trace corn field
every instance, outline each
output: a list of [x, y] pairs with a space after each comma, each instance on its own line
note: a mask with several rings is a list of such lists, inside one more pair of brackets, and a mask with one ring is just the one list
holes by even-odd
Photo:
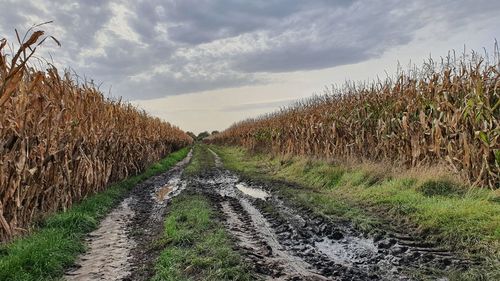
[[26, 64], [36, 49], [45, 39], [42, 30], [33, 33], [26, 42], [21, 42], [18, 52], [8, 56], [6, 49], [7, 43], [5, 39], [0, 41], [0, 218], [0, 241], [5, 241], [26, 231], [33, 219], [54, 211], [67, 208], [73, 203], [104, 189], [110, 184], [142, 171], [149, 165], [171, 152], [187, 145], [192, 142], [191, 138], [178, 128], [146, 114], [127, 103], [106, 99], [96, 87], [89, 83], [79, 83], [68, 72], [61, 76], [56, 68], [51, 66], [45, 71], [40, 71]]
[[339, 160], [352, 159], [376, 161], [389, 161], [411, 167], [426, 165], [445, 165], [472, 185], [500, 189], [500, 126], [500, 70], [499, 53], [496, 45], [492, 62], [486, 55], [474, 54], [457, 56], [453, 53], [437, 62], [430, 59], [420, 68], [412, 68], [408, 71], [399, 71], [395, 77], [369, 83], [347, 83], [344, 87], [328, 89], [324, 96], [317, 96], [271, 114], [237, 123], [221, 133], [214, 136], [208, 141], [219, 144], [240, 145], [250, 149], [256, 149], [276, 153], [295, 155], [306, 155]]

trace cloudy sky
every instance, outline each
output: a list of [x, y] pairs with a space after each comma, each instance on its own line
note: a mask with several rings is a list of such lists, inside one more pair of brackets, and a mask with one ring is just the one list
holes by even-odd
[[500, 0], [441, 0], [413, 1], [371, 0], [359, 1], [335, 0], [222, 0], [218, 1], [198, 0], [121, 0], [111, 1], [91, 0], [69, 1], [45, 0], [0, 0], [2, 15], [0, 19], [0, 37], [14, 39], [14, 28], [23, 31], [37, 23], [54, 20], [43, 29], [60, 40], [62, 47], [46, 44], [41, 53], [46, 59], [52, 57], [56, 66], [73, 68], [79, 74], [100, 83], [103, 92], [123, 97], [149, 112], [183, 128], [195, 132], [224, 129], [233, 122], [274, 110], [295, 100], [322, 92], [325, 86], [342, 83], [347, 80], [368, 80], [394, 72], [397, 64], [420, 63], [430, 55], [436, 58], [446, 55], [450, 49], [492, 49], [495, 40], [500, 38]]

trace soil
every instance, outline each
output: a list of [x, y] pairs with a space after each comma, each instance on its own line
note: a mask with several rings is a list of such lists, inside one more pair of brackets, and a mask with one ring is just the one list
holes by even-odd
[[273, 182], [254, 182], [242, 179], [237, 175], [223, 168], [221, 159], [212, 151], [215, 157], [215, 168], [204, 170], [196, 176], [182, 179], [181, 175], [192, 154], [168, 172], [143, 182], [133, 189], [130, 196], [101, 223], [101, 227], [89, 236], [89, 251], [81, 257], [78, 269], [67, 273], [67, 280], [149, 280], [154, 274], [154, 262], [162, 247], [155, 241], [161, 236], [168, 203], [171, 198], [186, 189], [206, 196], [218, 212], [218, 216], [233, 239], [236, 248], [252, 268], [257, 279], [270, 280], [412, 280], [415, 272], [434, 280], [446, 280], [439, 272], [467, 267], [468, 262], [437, 246], [420, 241], [408, 234], [380, 231], [370, 234], [361, 232], [348, 222], [339, 222], [316, 214], [304, 207], [295, 206], [274, 192]]
[[434, 280], [447, 280], [436, 273], [454, 269], [466, 268], [469, 262], [458, 258], [452, 253], [407, 234], [388, 232], [381, 230], [372, 234], [362, 233], [348, 222], [339, 222], [315, 214], [306, 208], [294, 206], [273, 192], [277, 188], [270, 182], [261, 182], [257, 184], [247, 179], [243, 180], [237, 175], [222, 168], [222, 160], [212, 151], [215, 156], [216, 169], [206, 171], [188, 184], [188, 188], [198, 190], [206, 195], [220, 211], [223, 222], [234, 238], [236, 245], [261, 278], [267, 280], [414, 280], [412, 276], [416, 273]]
[[128, 237], [127, 232], [127, 223], [134, 214], [130, 207], [132, 199], [128, 197], [102, 221], [99, 228], [91, 233], [88, 237], [88, 252], [79, 259], [78, 265], [67, 272], [66, 279], [72, 281], [97, 280], [121, 280], [130, 274], [131, 268], [130, 252], [136, 246], [133, 240]]
[[87, 238], [88, 248], [87, 252], [80, 257], [75, 267], [68, 270], [65, 276], [65, 280], [104, 280], [108, 281], [117, 280], [148, 280], [154, 275], [154, 262], [161, 249], [154, 247], [155, 241], [162, 236], [163, 222], [169, 200], [180, 193], [187, 186], [181, 179], [181, 175], [184, 168], [189, 162], [192, 156], [192, 151], [187, 157], [167, 172], [151, 178], [134, 187], [129, 196], [103, 220], [97, 230], [91, 233]]

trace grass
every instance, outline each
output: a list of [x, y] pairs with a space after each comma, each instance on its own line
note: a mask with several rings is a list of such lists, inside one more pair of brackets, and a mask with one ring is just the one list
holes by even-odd
[[[255, 177], [261, 179], [274, 181], [273, 186], [279, 187], [278, 192], [288, 198], [293, 202], [306, 206], [317, 213], [325, 215], [334, 219], [354, 221], [357, 227], [365, 231], [369, 231], [381, 225], [382, 221], [375, 217], [371, 216], [365, 214], [362, 209], [347, 203], [345, 201], [335, 197], [325, 196], [325, 190], [328, 190], [331, 185], [336, 185], [340, 180], [342, 173], [326, 164], [319, 167], [313, 167], [310, 162], [301, 160], [302, 170], [297, 170], [297, 161], [292, 159], [283, 159], [273, 158], [263, 154], [249, 154], [243, 148], [231, 147], [211, 146], [212, 150], [216, 151], [218, 155], [222, 158], [225, 168], [238, 172], [246, 176]], [[280, 184], [282, 180], [297, 183], [304, 186], [299, 192], [294, 188], [287, 188], [287, 184]], [[280, 171], [278, 167], [284, 168]], [[307, 171], [306, 175], [303, 171]]]
[[272, 180], [282, 180], [296, 183], [305, 187], [299, 192], [284, 185], [279, 191], [293, 201], [308, 206], [316, 212], [353, 221], [366, 230], [374, 229], [384, 223], [396, 228], [406, 227], [415, 234], [471, 257], [485, 259], [483, 264], [491, 266], [486, 275], [493, 280], [500, 276], [500, 271], [491, 269], [500, 265], [500, 205], [498, 193], [489, 190], [474, 188], [469, 189], [450, 180], [423, 175], [413, 174], [396, 176], [384, 173], [372, 167], [361, 166], [357, 167], [345, 167], [328, 163], [324, 161], [301, 158], [274, 157], [269, 155], [251, 153], [241, 148], [212, 146], [223, 160], [225, 167], [251, 177], [266, 178]]
[[167, 170], [187, 155], [189, 149], [185, 148], [171, 154], [167, 157], [150, 167], [140, 175], [133, 176], [121, 182], [112, 185], [104, 191], [87, 198], [66, 211], [49, 216], [38, 226], [32, 234], [18, 239], [8, 244], [0, 245], [0, 280], [24, 281], [57, 280], [63, 275], [65, 268], [72, 265], [79, 254], [85, 251], [84, 238], [86, 234], [97, 228], [99, 222], [124, 196], [129, 190], [140, 182], [152, 176]]
[[214, 166], [215, 161], [214, 156], [206, 147], [201, 144], [196, 144], [193, 148], [193, 157], [190, 163], [184, 171], [184, 176], [194, 176], [204, 171], [209, 169]]
[[232, 244], [222, 225], [216, 220], [214, 211], [204, 196], [197, 194], [184, 194], [172, 199], [171, 209], [165, 221], [165, 229], [162, 243], [166, 246], [159, 258], [156, 265], [156, 274], [153, 280], [157, 281], [204, 280], [253, 280], [238, 253], [231, 248]]

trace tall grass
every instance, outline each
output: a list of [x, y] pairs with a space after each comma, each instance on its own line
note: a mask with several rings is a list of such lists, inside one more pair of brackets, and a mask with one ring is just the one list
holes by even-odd
[[498, 47], [496, 46], [493, 58], [475, 53], [456, 57], [454, 53], [438, 62], [431, 59], [420, 68], [398, 73], [395, 77], [369, 83], [349, 83], [342, 88], [332, 88], [323, 96], [314, 97], [271, 114], [237, 123], [221, 133], [213, 136], [209, 141], [220, 144], [241, 145], [248, 148], [297, 155], [310, 155], [332, 159], [366, 159], [376, 161], [389, 161], [409, 167], [432, 165], [444, 165], [474, 186], [488, 186], [496, 189], [500, 188], [500, 63]]
[[36, 49], [45, 39], [43, 31], [34, 31], [25, 41], [19, 40], [19, 50], [10, 56], [6, 50], [7, 42], [4, 38], [0, 42], [0, 241], [9, 239], [15, 235], [27, 231], [27, 227], [33, 219], [46, 213], [67, 208], [73, 203], [104, 189], [111, 183], [142, 172], [148, 165], [174, 151], [191, 143], [192, 139], [177, 127], [152, 117], [129, 104], [108, 99], [92, 83], [80, 83], [67, 72], [61, 76], [57, 69], [50, 65], [46, 71], [37, 70], [28, 64]]

